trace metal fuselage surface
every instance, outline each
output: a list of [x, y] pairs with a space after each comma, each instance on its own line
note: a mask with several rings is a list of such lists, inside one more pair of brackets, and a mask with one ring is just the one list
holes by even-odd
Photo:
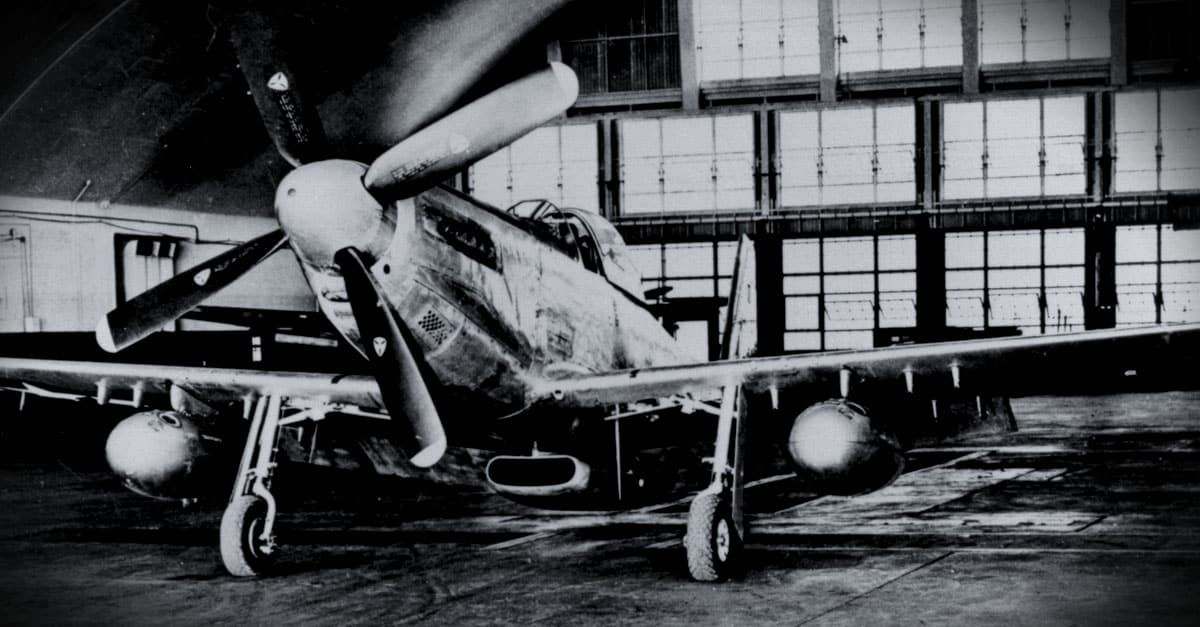
[[[395, 229], [390, 242], [370, 268], [389, 304], [409, 330], [446, 398], [452, 398], [457, 406], [477, 407], [480, 419], [521, 411], [529, 381], [580, 373], [680, 363], [686, 360], [681, 348], [637, 297], [611, 282], [603, 275], [588, 269], [532, 225], [451, 190], [437, 186], [416, 197], [395, 203]], [[293, 237], [304, 272], [323, 312], [352, 345], [365, 352], [338, 268], [308, 261]]]

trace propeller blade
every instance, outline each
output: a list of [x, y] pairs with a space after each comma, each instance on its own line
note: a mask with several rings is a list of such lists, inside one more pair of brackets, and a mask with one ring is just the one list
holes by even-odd
[[311, 98], [281, 52], [290, 49], [284, 34], [276, 23], [276, 18], [252, 10], [232, 16], [229, 21], [230, 37], [238, 62], [261, 117], [279, 153], [294, 166], [325, 158], [328, 154], [325, 132]]
[[549, 67], [508, 84], [468, 104], [409, 137], [384, 153], [372, 163], [364, 177], [364, 184], [378, 198], [398, 199], [411, 197], [443, 180], [455, 171], [495, 151], [566, 111], [574, 102], [578, 94], [578, 82], [573, 70], [560, 63], [551, 63]]
[[355, 99], [344, 119], [369, 121], [391, 143], [399, 141], [450, 112], [471, 88], [539, 26], [573, 0], [445, 0], [440, 2], [398, 3], [388, 11], [411, 11], [413, 15], [403, 21], [400, 31], [392, 42], [389, 58], [357, 83], [356, 90], [373, 97]]
[[425, 468], [434, 465], [445, 453], [447, 442], [443, 426], [415, 357], [410, 334], [388, 305], [360, 252], [353, 248], [343, 248], [335, 254], [334, 261], [340, 267], [355, 320], [382, 395], [383, 402], [397, 427], [405, 426], [405, 445], [413, 465]]
[[241, 276], [282, 247], [288, 238], [282, 230], [276, 230], [227, 251], [163, 282], [116, 307], [100, 320], [96, 330], [97, 343], [107, 352], [117, 352], [137, 342], [175, 320]]

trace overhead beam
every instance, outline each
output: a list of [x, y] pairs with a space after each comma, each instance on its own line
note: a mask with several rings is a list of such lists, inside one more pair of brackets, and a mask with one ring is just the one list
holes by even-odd
[[820, 70], [819, 77], [819, 97], [821, 102], [834, 102], [836, 98], [837, 74], [837, 39], [838, 35], [835, 28], [834, 0], [818, 0], [818, 20], [819, 56]]
[[1127, 0], [1110, 0], [1109, 11], [1110, 33], [1110, 75], [1109, 80], [1111, 85], [1120, 86], [1128, 83], [1127, 16]]
[[963, 61], [962, 70], [962, 93], [973, 94], [979, 93], [980, 62], [979, 45], [979, 0], [962, 0], [962, 57]]
[[678, 4], [677, 16], [678, 24], [678, 36], [680, 68], [681, 105], [684, 110], [695, 110], [699, 108], [699, 82], [697, 58], [697, 50], [695, 38], [695, 0], [680, 0]]

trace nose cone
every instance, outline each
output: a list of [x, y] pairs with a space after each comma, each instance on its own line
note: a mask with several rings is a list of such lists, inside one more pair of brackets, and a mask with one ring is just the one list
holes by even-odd
[[362, 177], [367, 168], [364, 164], [343, 160], [329, 160], [304, 165], [294, 170], [285, 177], [277, 189], [275, 207], [278, 220], [290, 239], [293, 248], [304, 261], [318, 267], [333, 267], [333, 255], [342, 248], [353, 246], [373, 258], [379, 258], [390, 246], [395, 227], [394, 206], [383, 207], [363, 188]]

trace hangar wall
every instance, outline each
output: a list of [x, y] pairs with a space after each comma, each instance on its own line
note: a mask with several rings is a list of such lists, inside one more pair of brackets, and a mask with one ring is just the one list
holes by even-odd
[[[172, 275], [248, 239], [278, 227], [272, 218], [210, 214], [124, 205], [73, 202], [0, 195], [0, 319], [0, 332], [90, 330], [116, 303], [121, 291], [128, 298]], [[271, 258], [209, 301], [214, 305], [315, 310], [315, 302], [292, 253], [285, 251]], [[204, 328], [204, 323], [183, 322], [184, 327]]]
[[[612, 219], [632, 245], [648, 287], [670, 286], [674, 297], [720, 297], [727, 294], [733, 244], [741, 233], [754, 237], [769, 281], [760, 281], [770, 350], [815, 350], [876, 345], [887, 330], [1012, 328], [1029, 333], [1197, 319], [1200, 299], [1200, 86], [1196, 78], [1200, 6], [1181, 0], [627, 0], [617, 3], [579, 2], [552, 27], [563, 35], [551, 51], [579, 73], [582, 97], [567, 116], [471, 167], [458, 184], [501, 207], [531, 196], [598, 211]], [[31, 94], [29, 104], [0, 116], [5, 148], [0, 201], [0, 324], [6, 329], [89, 330], [122, 289], [132, 292], [217, 251], [225, 241], [243, 241], [272, 228], [269, 196], [281, 170], [235, 70], [214, 49], [203, 2], [178, 15], [156, 3], [134, 2], [86, 40]], [[291, 256], [283, 253], [220, 296], [216, 303], [309, 310], [313, 306]], [[185, 136], [224, 142], [198, 162], [171, 156]], [[679, 332], [701, 347], [711, 324], [685, 320]], [[154, 257], [153, 239], [178, 237], [175, 257]], [[173, 158], [186, 165], [162, 174], [148, 165]], [[127, 254], [142, 275], [118, 267]], [[155, 36], [128, 38], [137, 27]], [[127, 219], [100, 225], [95, 216]]]
[[[670, 298], [726, 296], [734, 241], [743, 232], [780, 249], [782, 290], [759, 301], [778, 310], [777, 350], [815, 350], [865, 347], [880, 343], [880, 329], [946, 328], [1051, 333], [1108, 326], [1200, 320], [1200, 231], [1195, 230], [1200, 193], [1200, 88], [1187, 70], [1198, 58], [1187, 31], [1198, 13], [1186, 3], [1130, 0], [637, 0], [605, 14], [583, 13], [560, 43], [561, 57], [581, 75], [582, 97], [563, 124], [542, 128], [472, 167], [466, 183], [473, 193], [502, 207], [520, 198], [538, 197], [600, 211], [615, 221], [633, 247], [648, 287], [671, 286]], [[680, 333], [703, 344], [704, 322], [682, 322]]]

